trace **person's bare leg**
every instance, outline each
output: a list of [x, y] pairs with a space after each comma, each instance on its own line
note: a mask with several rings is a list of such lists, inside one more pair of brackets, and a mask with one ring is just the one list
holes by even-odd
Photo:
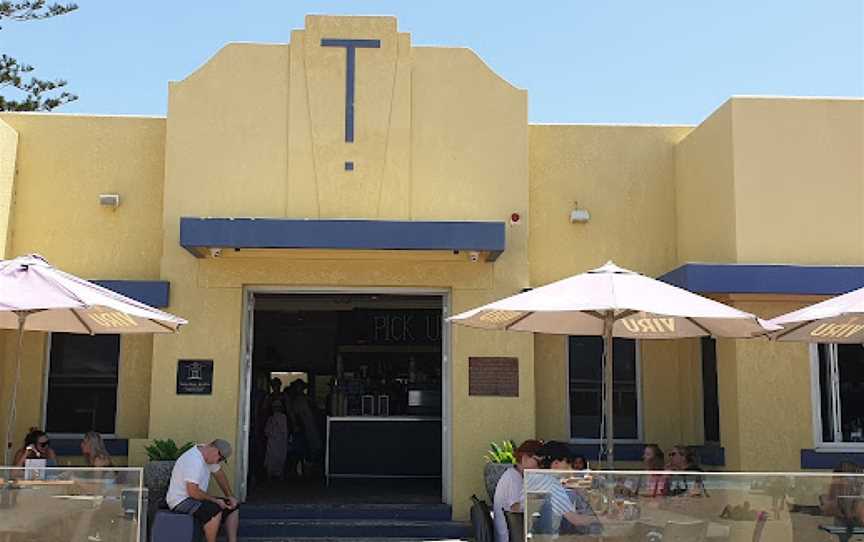
[[237, 542], [237, 537], [239, 525], [239, 510], [236, 510], [229, 515], [225, 521], [225, 529], [228, 541], [229, 542]]
[[203, 528], [205, 536], [206, 542], [216, 542], [219, 529], [221, 521], [221, 513], [215, 516], [209, 521], [205, 524]]

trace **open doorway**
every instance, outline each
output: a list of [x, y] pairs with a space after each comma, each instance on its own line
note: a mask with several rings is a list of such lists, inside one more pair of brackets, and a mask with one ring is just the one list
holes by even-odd
[[248, 501], [268, 503], [441, 503], [443, 494], [444, 339], [442, 334], [444, 295], [416, 295], [357, 293], [255, 293], [251, 297], [251, 373], [249, 377], [249, 422], [246, 484]]

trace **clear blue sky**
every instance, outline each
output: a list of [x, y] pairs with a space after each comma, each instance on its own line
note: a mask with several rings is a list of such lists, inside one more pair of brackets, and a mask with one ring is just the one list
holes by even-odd
[[497, 1], [288, 1], [110, 1], [78, 0], [81, 9], [70, 15], [42, 22], [7, 23], [0, 33], [0, 52], [15, 55], [36, 66], [41, 77], [65, 77], [81, 99], [57, 111], [108, 114], [165, 115], [168, 81], [182, 79], [229, 41], [288, 42], [291, 29], [303, 28], [305, 14], [385, 14], [398, 16], [400, 30], [410, 32], [415, 45], [465, 46], [475, 50], [501, 76], [529, 92], [531, 122], [586, 123], [697, 123], [731, 95], [864, 96], [864, 1], [860, 0], [661, 0]]

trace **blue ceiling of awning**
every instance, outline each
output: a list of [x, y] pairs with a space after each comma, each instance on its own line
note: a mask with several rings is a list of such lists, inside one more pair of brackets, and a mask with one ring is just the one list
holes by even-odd
[[296, 249], [474, 251], [484, 253], [488, 261], [493, 261], [506, 249], [506, 231], [504, 222], [345, 220], [312, 220], [257, 218], [202, 218], [182, 217], [180, 224], [180, 244], [197, 257], [203, 257], [206, 249]]

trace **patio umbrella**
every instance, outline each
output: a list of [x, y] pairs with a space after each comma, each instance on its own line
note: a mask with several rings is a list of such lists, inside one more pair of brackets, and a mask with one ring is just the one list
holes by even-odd
[[779, 341], [818, 343], [864, 343], [864, 288], [858, 289], [774, 318], [769, 323], [782, 326], [782, 330], [772, 334], [772, 339]]
[[640, 339], [669, 339], [708, 336], [746, 338], [764, 334], [778, 328], [764, 323], [755, 316], [690, 292], [619, 267], [610, 262], [600, 268], [482, 306], [450, 318], [453, 323], [484, 329], [520, 331], [554, 334], [602, 336], [604, 340], [604, 399], [603, 430], [608, 463], [611, 467], [614, 459], [612, 385], [613, 363], [613, 337]]
[[[23, 331], [37, 331], [91, 334], [171, 333], [187, 322], [179, 318], [54, 268], [38, 255], [29, 255], [10, 260], [0, 260], [0, 329], [17, 329], [16, 369], [5, 442], [9, 443], [16, 414], [17, 387], [20, 378]], [[4, 448], [4, 464], [8, 457], [8, 444]]]

